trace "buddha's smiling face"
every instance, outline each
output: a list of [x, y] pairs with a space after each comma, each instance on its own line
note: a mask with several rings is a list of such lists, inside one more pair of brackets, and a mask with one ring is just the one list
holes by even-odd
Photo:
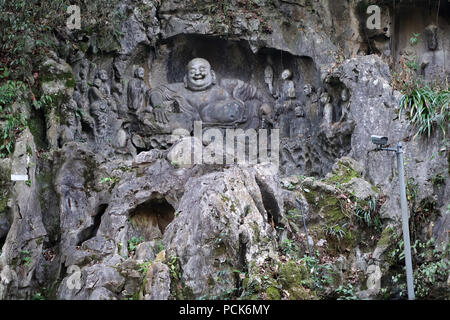
[[139, 68], [135, 71], [135, 77], [142, 80], [144, 79], [145, 72], [143, 68], [141, 67]]
[[107, 72], [104, 70], [100, 70], [98, 74], [98, 77], [103, 81], [107, 81], [109, 78]]
[[213, 82], [214, 74], [208, 61], [200, 58], [192, 59], [188, 64], [187, 69], [187, 87], [192, 90], [197, 91], [203, 90], [209, 87]]

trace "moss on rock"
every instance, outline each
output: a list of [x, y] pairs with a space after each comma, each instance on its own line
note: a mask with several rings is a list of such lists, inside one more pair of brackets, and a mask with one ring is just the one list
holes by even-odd
[[268, 300], [280, 300], [281, 298], [281, 296], [277, 288], [273, 287], [268, 287], [265, 292]]
[[307, 289], [300, 285], [289, 289], [288, 291], [289, 293], [289, 299], [292, 300], [312, 300], [317, 299], [317, 297], [314, 291], [311, 291]]
[[382, 232], [380, 238], [377, 243], [377, 247], [386, 247], [390, 245], [391, 241], [391, 240], [395, 234], [395, 233], [394, 229], [390, 226], [387, 226]]
[[339, 200], [337, 199], [335, 195], [327, 193], [326, 191], [314, 190], [309, 190], [309, 192], [305, 192], [305, 197], [308, 203], [312, 206], [315, 211], [320, 211], [324, 213], [327, 224], [334, 224], [345, 218], [345, 215], [343, 214]]
[[4, 212], [6, 210], [9, 198], [9, 196], [7, 193], [6, 196], [0, 197], [0, 213]]
[[341, 183], [339, 184], [348, 183], [353, 178], [360, 178], [361, 176], [362, 175], [351, 167], [342, 162], [338, 162], [337, 164], [337, 168], [338, 169], [334, 170], [334, 174], [329, 178], [327, 180], [333, 183]]
[[308, 274], [305, 266], [297, 264], [294, 260], [290, 260], [280, 267], [279, 272], [280, 275], [279, 280], [283, 287], [284, 288], [288, 289], [296, 285], [300, 285], [302, 280], [307, 278]]

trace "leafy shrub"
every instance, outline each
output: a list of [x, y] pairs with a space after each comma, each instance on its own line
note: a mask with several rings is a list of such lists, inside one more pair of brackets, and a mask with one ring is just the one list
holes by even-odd
[[410, 39], [410, 44], [414, 46], [415, 45], [418, 43], [419, 39], [420, 33], [413, 33], [413, 35]]
[[359, 205], [358, 204], [353, 213], [356, 218], [357, 222], [361, 224], [365, 224], [368, 227], [374, 227], [376, 231], [381, 232], [382, 228], [382, 224], [380, 216], [377, 211], [377, 197], [371, 197], [364, 206]]
[[142, 236], [140, 237], [133, 236], [132, 238], [128, 240], [128, 250], [130, 253], [135, 251], [136, 247], [145, 240], [143, 238]]
[[326, 235], [335, 238], [339, 241], [346, 235], [345, 227], [347, 224], [342, 225], [342, 226], [338, 224], [335, 224], [331, 226], [326, 225], [325, 227], [324, 225], [324, 230]]
[[309, 278], [302, 280], [302, 285], [323, 294], [326, 288], [327, 289], [332, 282], [332, 276], [331, 278], [332, 270], [332, 266], [328, 263], [319, 263], [319, 256], [317, 250], [315, 255], [308, 256], [304, 256], [301, 260], [305, 265], [309, 273]]
[[350, 284], [348, 284], [344, 286], [340, 286], [336, 289], [336, 293], [338, 296], [337, 300], [356, 300], [359, 298], [355, 295], [353, 286]]
[[0, 159], [12, 153], [14, 146], [15, 138], [16, 134], [22, 130], [26, 123], [25, 116], [17, 112], [13, 112], [12, 106], [19, 96], [21, 92], [25, 90], [25, 84], [20, 81], [4, 80], [11, 74], [7, 68], [0, 68], [0, 143]]
[[[446, 283], [450, 266], [448, 259], [450, 251], [450, 244], [446, 243], [444, 248], [440, 248], [436, 245], [435, 241], [432, 237], [429, 241], [425, 241], [416, 240], [411, 246], [413, 262], [413, 268], [414, 288], [416, 297], [420, 299], [439, 299], [448, 298]], [[393, 268], [401, 265], [400, 272], [395, 272], [391, 279], [393, 284], [400, 290], [400, 296], [406, 297], [406, 279], [404, 268], [404, 243], [401, 239], [398, 244], [389, 254], [394, 260]], [[440, 289], [441, 287], [446, 292], [442, 293]]]

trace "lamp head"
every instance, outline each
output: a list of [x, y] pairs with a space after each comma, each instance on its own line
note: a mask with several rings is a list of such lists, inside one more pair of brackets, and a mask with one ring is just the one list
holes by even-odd
[[376, 145], [381, 147], [382, 146], [386, 145], [388, 141], [388, 137], [375, 135], [372, 135], [371, 138], [371, 142]]

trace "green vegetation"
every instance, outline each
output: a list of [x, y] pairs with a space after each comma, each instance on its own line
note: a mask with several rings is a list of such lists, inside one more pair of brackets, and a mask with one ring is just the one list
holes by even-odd
[[180, 271], [178, 258], [175, 256], [170, 256], [167, 262], [167, 264], [169, 267], [171, 278], [180, 279], [181, 279], [181, 273]]
[[100, 179], [100, 184], [111, 184], [110, 189], [114, 188], [115, 185], [120, 182], [120, 178], [115, 176], [111, 176], [113, 177], [104, 177]]
[[31, 299], [32, 300], [46, 300], [44, 296], [40, 293], [37, 293], [33, 295]]
[[406, 60], [405, 65], [410, 69], [413, 71], [417, 71], [419, 70], [419, 66], [417, 61], [417, 57], [415, 56], [411, 57], [408, 57]]
[[399, 115], [401, 116], [402, 111], [405, 111], [406, 115], [410, 122], [416, 129], [416, 133], [414, 137], [418, 135], [427, 135], [429, 138], [431, 134], [436, 128], [439, 128], [444, 136], [446, 135], [446, 128], [450, 115], [450, 109], [449, 105], [450, 101], [450, 91], [448, 90], [436, 91], [427, 86], [413, 88], [401, 97]]
[[320, 257], [318, 252], [316, 251], [314, 255], [310, 256], [304, 256], [302, 259], [302, 263], [304, 263], [309, 273], [309, 277], [301, 282], [302, 284], [311, 289], [316, 291], [319, 294], [325, 294], [325, 290], [333, 282], [332, 273], [333, 275], [332, 267], [330, 263], [320, 263]]
[[265, 292], [266, 296], [268, 300], [280, 300], [281, 298], [280, 294], [277, 288], [273, 287], [268, 287]]
[[164, 250], [164, 245], [161, 240], [158, 240], [155, 242], [154, 249], [155, 254], [157, 254]]
[[331, 226], [327, 225], [324, 225], [324, 230], [326, 235], [333, 238], [337, 239], [339, 241], [344, 238], [344, 237], [346, 234], [345, 228], [347, 224], [346, 222], [344, 225], [335, 224]]
[[145, 276], [146, 275], [148, 270], [152, 263], [152, 261], [147, 260], [143, 262], [144, 263], [139, 264], [139, 268], [138, 271]]
[[132, 238], [128, 240], [128, 250], [130, 253], [134, 253], [135, 250], [138, 245], [144, 241], [143, 237], [142, 236], [140, 237], [133, 236]]
[[348, 284], [344, 286], [340, 286], [336, 289], [336, 293], [338, 296], [337, 300], [356, 300], [359, 298], [355, 295], [354, 291], [354, 287], [351, 285], [353, 284]]
[[280, 246], [280, 249], [283, 254], [288, 256], [295, 257], [298, 251], [298, 247], [295, 242], [290, 239], [287, 238], [283, 240]]
[[431, 179], [432, 184], [437, 187], [441, 186], [445, 184], [445, 176], [443, 172], [442, 172], [433, 176]]
[[29, 250], [22, 250], [20, 253], [20, 259], [21, 263], [28, 267], [31, 264], [32, 260], [30, 256], [30, 254]]
[[[414, 285], [416, 298], [421, 299], [448, 299], [448, 288], [446, 283], [448, 276], [448, 272], [450, 265], [448, 260], [450, 252], [450, 244], [447, 242], [443, 248], [436, 245], [435, 240], [432, 238], [427, 241], [416, 240], [411, 246], [413, 262], [414, 280]], [[395, 270], [391, 278], [394, 289], [397, 288], [400, 290], [400, 296], [406, 297], [406, 284], [404, 268], [404, 243], [401, 239], [396, 246], [388, 253], [394, 262], [391, 268]]]
[[[117, 28], [125, 17], [117, 6], [118, 0], [98, 0], [89, 2], [77, 0], [0, 0], [0, 24], [3, 28], [0, 37], [0, 158], [6, 157], [13, 152], [16, 137], [27, 124], [27, 120], [22, 112], [18, 110], [12, 110], [12, 106], [21, 94], [24, 101], [33, 106], [38, 110], [47, 107], [52, 107], [60, 105], [61, 97], [41, 93], [39, 83], [51, 81], [48, 70], [42, 66], [50, 51], [58, 52], [61, 56], [69, 54], [68, 48], [78, 49], [84, 52], [90, 47], [94, 53], [101, 51], [111, 51], [119, 47], [119, 40], [122, 35]], [[64, 36], [66, 23], [69, 16], [66, 9], [71, 5], [78, 5], [82, 13], [82, 29], [78, 31], [78, 38], [86, 39], [81, 42], [68, 38], [63, 41], [58, 41], [55, 35]], [[75, 83], [71, 73], [56, 76], [64, 79], [66, 87], [74, 87]], [[34, 120], [30, 119], [28, 124], [33, 134], [35, 125]]]
[[82, 13], [82, 29], [80, 33], [91, 36], [96, 32], [96, 36], [91, 37], [89, 44], [72, 44], [82, 50], [87, 50], [89, 45], [93, 46], [96, 50], [103, 49], [113, 46], [121, 35], [118, 30], [118, 26], [123, 16], [116, 8], [118, 1], [114, 0], [100, 0], [89, 2], [78, 0], [0, 0], [0, 25], [2, 25], [2, 32], [0, 36], [0, 61], [13, 72], [16, 77], [24, 79], [30, 77], [32, 72], [48, 51], [56, 49], [56, 42], [52, 31], [57, 30], [61, 33], [60, 29], [64, 28], [68, 17], [67, 10], [69, 5], [79, 5]]
[[381, 232], [382, 224], [380, 216], [377, 211], [377, 198], [371, 196], [369, 200], [362, 203], [358, 203], [354, 211], [354, 215], [358, 223], [365, 225], [368, 227], [374, 227], [377, 232]]
[[[26, 122], [25, 116], [18, 111], [12, 109], [12, 105], [19, 97], [20, 93], [25, 90], [25, 84], [20, 81], [15, 81], [7, 80], [0, 83], [0, 158], [6, 157], [13, 152], [16, 135], [22, 131], [25, 126]], [[4, 68], [0, 68], [0, 72], [4, 72], [0, 76], [0, 81], [10, 75], [9, 71]]]
[[338, 167], [334, 174], [327, 180], [336, 184], [341, 184], [348, 183], [353, 178], [360, 178], [361, 176], [359, 173], [349, 166], [342, 162], [338, 162], [337, 167]]
[[420, 33], [413, 33], [412, 37], [410, 39], [410, 43], [413, 47], [414, 46], [419, 42], [419, 39]]

